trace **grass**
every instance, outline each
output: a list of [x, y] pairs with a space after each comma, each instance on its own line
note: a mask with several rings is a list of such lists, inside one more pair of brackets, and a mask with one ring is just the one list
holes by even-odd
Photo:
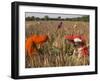
[[[27, 52], [26, 51], [25, 63], [25, 67], [28, 68], [46, 67], [50, 67], [67, 66], [76, 66], [89, 65], [89, 55], [88, 57], [84, 57], [78, 58], [77, 54], [75, 55], [73, 55], [73, 50], [74, 52], [75, 47], [66, 40], [64, 38], [65, 35], [70, 35], [74, 34], [81, 35], [86, 35], [87, 40], [86, 43], [89, 44], [89, 24], [88, 22], [74, 21], [63, 21], [63, 24], [61, 28], [57, 31], [56, 32], [57, 28], [57, 27], [60, 21], [55, 21], [51, 20], [53, 21], [38, 21], [41, 23], [37, 23], [37, 21], [26, 21], [25, 24], [25, 31], [26, 29], [25, 34], [26, 38], [33, 34], [48, 34], [49, 36], [49, 40], [40, 48], [38, 53], [34, 54], [33, 55], [31, 59], [27, 56]], [[74, 27], [75, 23], [78, 26]]]

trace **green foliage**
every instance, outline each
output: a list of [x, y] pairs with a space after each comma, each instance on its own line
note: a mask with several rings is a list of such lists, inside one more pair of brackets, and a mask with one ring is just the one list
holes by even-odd
[[58, 19], [61, 19], [61, 16], [59, 16]]
[[45, 17], [44, 15], [44, 20], [49, 20], [49, 16], [47, 14]]
[[65, 20], [70, 21], [82, 21], [89, 22], [89, 16], [85, 16], [73, 18], [61, 18], [61, 16], [58, 16], [58, 18], [51, 18], [47, 15], [46, 15], [42, 18], [33, 16], [31, 17], [26, 17], [25, 20], [28, 21], [43, 20], [63, 20], [67, 21]]
[[82, 21], [89, 22], [89, 16], [81, 16], [83, 17], [71, 18], [66, 18], [66, 20], [73, 21]]

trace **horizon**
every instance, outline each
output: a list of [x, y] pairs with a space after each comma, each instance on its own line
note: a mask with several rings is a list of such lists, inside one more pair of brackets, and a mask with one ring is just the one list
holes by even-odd
[[34, 16], [35, 17], [44, 18], [44, 16], [48, 16], [50, 18], [59, 18], [57, 17], [66, 18], [74, 18], [86, 16], [89, 16], [87, 15], [74, 14], [66, 14], [54, 13], [46, 13], [34, 12], [25, 12], [25, 17], [30, 17]]

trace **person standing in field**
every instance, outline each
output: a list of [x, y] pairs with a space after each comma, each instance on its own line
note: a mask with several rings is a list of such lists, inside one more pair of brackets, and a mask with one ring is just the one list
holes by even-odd
[[58, 25], [57, 29], [60, 29], [62, 26], [63, 22], [61, 21]]
[[63, 29], [62, 26], [63, 26], [63, 22], [61, 20], [60, 24], [59, 22], [55, 33], [59, 34], [60, 33], [61, 34]]
[[59, 50], [60, 52], [62, 48], [63, 50], [63, 35], [62, 37], [63, 33], [63, 30], [62, 25], [63, 27], [63, 23], [64, 22], [60, 21], [57, 26], [57, 28], [54, 34], [56, 38], [55, 38], [53, 43], [53, 47]]

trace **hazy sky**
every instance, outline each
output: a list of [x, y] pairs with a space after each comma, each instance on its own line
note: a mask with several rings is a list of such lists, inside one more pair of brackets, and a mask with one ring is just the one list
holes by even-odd
[[28, 16], [30, 17], [33, 16], [42, 18], [46, 15], [47, 15], [51, 18], [59, 18], [57, 17], [61, 16], [61, 18], [70, 18], [81, 17], [85, 15], [72, 14], [60, 14], [56, 13], [58, 14], [48, 13], [40, 13], [36, 12], [38, 13], [34, 12], [26, 12], [25, 15], [25, 17], [29, 17]]

